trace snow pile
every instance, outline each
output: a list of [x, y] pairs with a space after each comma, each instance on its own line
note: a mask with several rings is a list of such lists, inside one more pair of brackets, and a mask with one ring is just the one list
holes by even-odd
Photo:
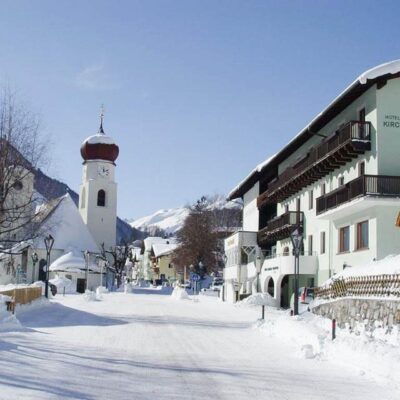
[[132, 293], [133, 288], [131, 284], [129, 283], [125, 283], [124, 286], [124, 292], [125, 294]]
[[57, 287], [57, 293], [64, 293], [64, 289], [65, 289], [65, 293], [76, 293], [76, 289], [73, 284], [71, 280], [65, 277], [59, 277], [58, 275], [53, 279], [48, 281]]
[[400, 274], [400, 255], [389, 255], [384, 258], [378, 261], [372, 261], [368, 263], [355, 266], [351, 267], [345, 269], [328, 280], [322, 285], [323, 287], [328, 286], [333, 283], [333, 281], [339, 278], [357, 277], [366, 276], [389, 275]]
[[336, 339], [332, 342], [331, 320], [306, 312], [302, 316], [292, 317], [286, 312], [269, 308], [266, 312], [266, 317], [263, 323], [258, 322], [256, 326], [270, 337], [275, 337], [287, 343], [297, 347], [297, 354], [299, 358], [317, 358], [321, 360], [327, 360], [344, 365], [350, 365], [359, 370], [361, 374], [369, 374], [393, 381], [396, 385], [400, 385], [400, 370], [392, 367], [400, 364], [400, 333], [397, 326], [390, 331], [378, 323], [372, 328], [359, 322], [353, 330], [336, 328]]
[[[30, 286], [41, 287], [42, 289], [42, 295], [45, 295], [45, 286], [46, 286], [45, 282], [41, 281], [36, 281]], [[53, 297], [51, 290], [49, 285], [48, 292], [48, 297], [51, 298]]]
[[10, 330], [21, 327], [20, 326], [20, 324], [16, 317], [11, 313], [7, 311], [6, 302], [11, 300], [12, 299], [8, 296], [2, 295], [0, 293], [0, 332]]
[[236, 302], [237, 306], [263, 306], [277, 307], [277, 301], [272, 296], [267, 293], [256, 293], [252, 295], [237, 303]]
[[109, 292], [107, 288], [103, 286], [100, 286], [96, 288], [96, 294], [97, 296], [101, 296], [103, 294], [109, 293]]
[[86, 290], [84, 294], [82, 296], [84, 300], [88, 302], [95, 301], [99, 300], [100, 299], [96, 294], [95, 292], [88, 290]]
[[171, 297], [175, 300], [185, 300], [190, 299], [185, 289], [181, 287], [177, 286], [172, 290]]

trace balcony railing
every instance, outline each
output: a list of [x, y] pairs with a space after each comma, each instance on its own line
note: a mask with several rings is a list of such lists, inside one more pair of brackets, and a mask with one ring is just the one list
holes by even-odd
[[335, 190], [316, 199], [316, 209], [317, 215], [339, 206], [356, 198], [368, 195], [387, 197], [400, 197], [400, 176], [368, 175], [363, 175], [351, 181]]
[[268, 203], [280, 202], [294, 194], [306, 186], [316, 181], [355, 158], [359, 155], [370, 149], [371, 126], [369, 122], [351, 121], [321, 142], [311, 148], [309, 152], [291, 166], [286, 169], [273, 181], [268, 186], [267, 190], [258, 197], [257, 203], [259, 208]]
[[267, 226], [258, 232], [258, 242], [260, 245], [275, 242], [275, 241], [284, 239], [290, 236], [291, 231], [297, 226], [303, 227], [303, 222], [304, 216], [303, 212], [289, 211], [267, 222]]

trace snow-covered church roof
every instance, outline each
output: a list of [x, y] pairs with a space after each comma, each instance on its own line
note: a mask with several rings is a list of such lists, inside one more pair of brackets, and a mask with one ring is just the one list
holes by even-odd
[[[51, 234], [54, 239], [53, 249], [59, 249], [65, 252], [73, 251], [77, 253], [87, 250], [93, 252], [99, 252], [99, 249], [89, 230], [82, 219], [78, 209], [69, 194], [67, 194], [61, 197], [43, 222], [41, 229], [44, 234]], [[35, 248], [44, 248], [43, 238], [37, 238], [34, 242]]]

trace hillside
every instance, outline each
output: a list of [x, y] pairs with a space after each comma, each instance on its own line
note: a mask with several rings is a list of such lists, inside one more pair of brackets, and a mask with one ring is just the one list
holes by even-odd
[[[188, 215], [190, 210], [189, 206], [170, 209], [162, 209], [157, 211], [150, 215], [134, 220], [129, 220], [128, 223], [134, 228], [152, 234], [158, 230], [162, 230], [164, 234], [173, 235], [182, 228], [185, 220]], [[225, 226], [229, 226], [236, 227], [240, 226], [240, 215], [241, 205], [234, 202], [227, 202], [223, 196], [216, 196], [209, 198], [210, 204], [208, 207], [210, 210], [221, 214], [221, 218]]]

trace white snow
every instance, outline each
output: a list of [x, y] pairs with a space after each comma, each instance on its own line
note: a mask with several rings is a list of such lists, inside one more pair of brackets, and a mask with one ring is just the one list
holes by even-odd
[[95, 134], [87, 138], [84, 142], [84, 143], [95, 144], [115, 144], [115, 141], [110, 137], [100, 133]]
[[153, 244], [152, 247], [155, 257], [158, 257], [172, 253], [178, 246], [178, 244], [174, 243], [155, 243], [157, 244]]
[[[67, 194], [61, 198], [58, 205], [49, 217], [44, 223], [44, 231], [47, 233], [51, 233], [54, 238], [54, 242], [53, 249], [61, 249], [67, 252], [74, 251], [79, 253], [81, 251], [88, 250], [92, 252], [98, 252], [99, 250], [96, 243], [93, 238], [79, 213], [79, 211], [69, 194]], [[43, 238], [38, 238], [34, 244], [35, 248], [43, 248]]]
[[331, 278], [324, 282], [322, 286], [326, 286], [330, 284], [335, 280], [339, 278], [356, 277], [366, 276], [383, 275], [387, 275], [400, 274], [400, 255], [390, 255], [383, 258], [383, 259], [346, 268], [341, 272], [336, 274]]
[[57, 287], [57, 293], [63, 293], [65, 289], [65, 293], [74, 293], [76, 292], [76, 288], [73, 284], [71, 280], [65, 277], [59, 277], [58, 275], [53, 279], [51, 279], [48, 281]]
[[372, 339], [360, 332], [358, 336], [339, 330], [336, 342], [330, 342], [327, 321], [311, 315], [300, 318], [289, 318], [286, 313], [267, 307], [266, 322], [257, 321], [261, 307], [235, 307], [208, 296], [198, 296], [198, 301], [175, 301], [161, 291], [143, 289], [131, 294], [110, 293], [100, 301], [84, 301], [80, 295], [55, 296], [45, 308], [33, 308], [18, 313], [18, 319], [26, 329], [2, 332], [0, 342], [0, 399], [134, 399], [147, 400], [192, 399], [196, 400], [213, 399], [287, 399], [368, 400], [377, 399], [394, 400], [399, 398], [398, 356], [398, 336], [381, 335]]
[[367, 80], [372, 79], [388, 74], [395, 74], [400, 72], [400, 60], [394, 60], [374, 67], [368, 70], [363, 73], [358, 77], [358, 81], [362, 84], [368, 83], [367, 82]]
[[[84, 255], [75, 251], [72, 251], [65, 254], [54, 261], [50, 266], [50, 271], [79, 272], [86, 269], [86, 265]], [[88, 270], [98, 272], [102, 269], [91, 259], [88, 264]]]
[[251, 295], [240, 302], [236, 304], [238, 305], [236, 306], [260, 306], [264, 305], [265, 306], [276, 307], [277, 305], [277, 301], [271, 296], [267, 293], [258, 293]]
[[171, 294], [171, 298], [172, 298], [175, 300], [188, 300], [189, 298], [189, 296], [184, 288], [177, 286], [176, 285]]

